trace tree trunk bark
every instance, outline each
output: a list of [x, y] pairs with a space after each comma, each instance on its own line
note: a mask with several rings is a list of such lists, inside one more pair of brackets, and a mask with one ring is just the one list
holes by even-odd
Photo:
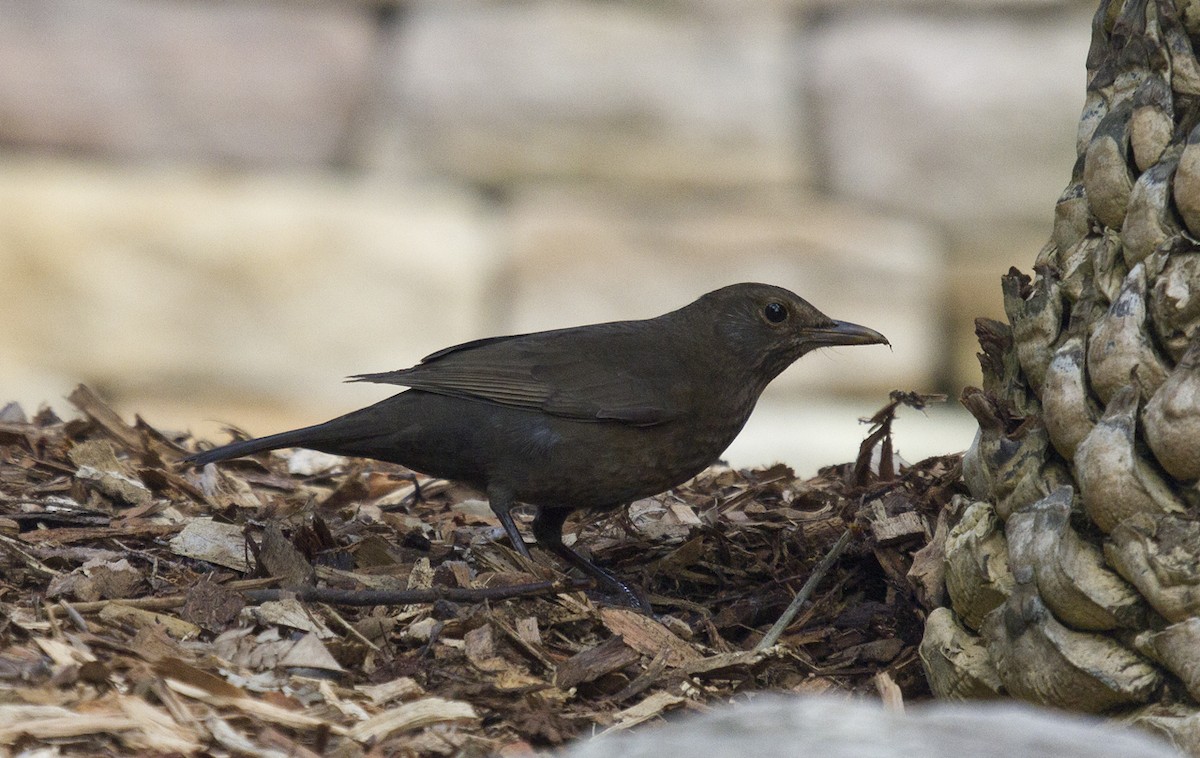
[[955, 501], [945, 544], [948, 606], [931, 613], [921, 651], [933, 690], [942, 697], [1011, 696], [1075, 710], [1121, 714], [1167, 733], [1183, 748], [1200, 755], [1200, 402], [1200, 96], [1200, 5], [1163, 0], [1104, 0], [1093, 21], [1086, 102], [1079, 125], [1076, 165], [1055, 210], [1054, 232], [1034, 262], [1032, 278], [1013, 269], [1002, 280], [1008, 323], [978, 321], [985, 386], [964, 391], [963, 401], [980, 422], [976, 439], [964, 458], [964, 476], [973, 497]]

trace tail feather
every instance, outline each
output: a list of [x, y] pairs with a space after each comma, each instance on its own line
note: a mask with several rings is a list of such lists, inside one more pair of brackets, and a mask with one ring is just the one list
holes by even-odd
[[188, 456], [183, 461], [197, 466], [286, 447], [301, 447], [336, 455], [369, 457], [381, 460], [402, 463], [412, 450], [403, 435], [397, 435], [397, 428], [403, 426], [399, 421], [409, 417], [416, 395], [410, 391], [398, 394], [372, 405], [319, 424], [258, 438], [236, 442]]
[[319, 435], [318, 431], [322, 425], [317, 425], [253, 439], [235, 442], [191, 455], [182, 460], [186, 463], [201, 465], [251, 455], [256, 453], [288, 447], [307, 447], [316, 442]]

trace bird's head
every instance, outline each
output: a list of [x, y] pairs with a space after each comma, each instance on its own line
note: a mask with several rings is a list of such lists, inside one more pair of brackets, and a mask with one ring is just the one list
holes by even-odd
[[684, 310], [695, 309], [695, 316], [709, 321], [720, 341], [733, 360], [739, 361], [763, 381], [763, 386], [803, 355], [816, 348], [843, 345], [890, 344], [882, 334], [864, 326], [832, 319], [792, 292], [777, 286], [753, 283], [731, 285], [706, 294]]

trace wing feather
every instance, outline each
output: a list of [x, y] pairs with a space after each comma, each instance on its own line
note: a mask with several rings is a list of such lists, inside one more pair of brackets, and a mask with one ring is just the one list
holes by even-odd
[[650, 338], [659, 330], [646, 330], [646, 322], [616, 322], [594, 326], [479, 340], [437, 351], [412, 368], [354, 376], [350, 380], [399, 385], [434, 393], [482, 401], [584, 421], [613, 421], [645, 426], [663, 423], [686, 412], [689, 385], [670, 379], [687, 373], [668, 370], [674, 362], [670, 348]]

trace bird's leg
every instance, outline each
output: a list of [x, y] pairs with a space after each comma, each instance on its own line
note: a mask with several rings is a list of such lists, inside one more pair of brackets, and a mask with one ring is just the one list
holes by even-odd
[[525, 558], [532, 560], [529, 550], [510, 513], [510, 509], [514, 503], [513, 495], [504, 489], [489, 487], [487, 491], [490, 506], [497, 517], [516, 551]]
[[539, 507], [532, 524], [533, 532], [539, 546], [552, 552], [596, 579], [599, 586], [610, 592], [615, 593], [622, 603], [639, 610], [648, 615], [652, 615], [651, 605], [641, 592], [617, 578], [616, 576], [585, 558], [565, 545], [562, 538], [562, 528], [572, 510], [568, 508], [543, 508]]

